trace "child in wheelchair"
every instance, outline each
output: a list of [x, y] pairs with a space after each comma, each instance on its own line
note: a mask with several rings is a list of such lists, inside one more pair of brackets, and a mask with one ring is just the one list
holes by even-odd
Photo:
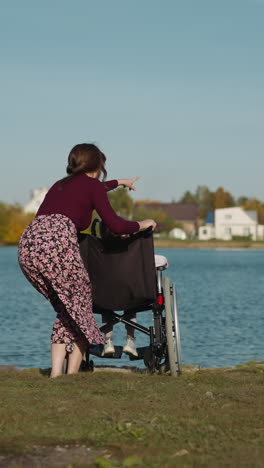
[[[138, 355], [135, 343], [135, 338], [134, 334], [135, 334], [134, 328], [130, 325], [125, 324], [125, 327], [127, 335], [126, 338], [126, 342], [123, 348], [123, 352], [131, 356], [137, 357]], [[110, 331], [105, 334], [105, 338], [106, 342], [103, 349], [102, 356], [112, 356], [115, 352], [115, 348], [113, 342], [113, 324], [110, 328]], [[102, 313], [102, 319], [103, 325], [107, 324], [111, 318], [111, 312], [106, 311]], [[132, 322], [136, 323], [136, 314], [133, 312], [129, 318]]]
[[[125, 327], [127, 334], [126, 338], [126, 342], [123, 348], [123, 353], [134, 357], [138, 357], [138, 354], [135, 342], [135, 329], [130, 325], [126, 323]], [[115, 348], [113, 342], [113, 325], [111, 325], [109, 331], [105, 335], [106, 342], [101, 356], [105, 356], [105, 357], [113, 355], [115, 352]], [[155, 264], [156, 268], [162, 267], [167, 268], [168, 264], [167, 258], [164, 256], [155, 254], [154, 256], [155, 260]], [[111, 318], [112, 312], [104, 311], [102, 314], [102, 325], [106, 325]], [[132, 322], [136, 323], [136, 313], [131, 313], [129, 317], [128, 317]]]

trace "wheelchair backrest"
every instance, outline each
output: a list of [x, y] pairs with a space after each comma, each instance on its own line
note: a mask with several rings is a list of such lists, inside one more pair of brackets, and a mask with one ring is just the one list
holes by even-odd
[[111, 236], [106, 239], [98, 239], [97, 237], [89, 235], [82, 235], [80, 239], [80, 251], [85, 267], [89, 274], [92, 285], [92, 294], [94, 303], [99, 307], [106, 309], [118, 311], [131, 309], [148, 304], [152, 303], [156, 300], [157, 294], [157, 286], [154, 258], [153, 236], [142, 232], [140, 232], [126, 238]]

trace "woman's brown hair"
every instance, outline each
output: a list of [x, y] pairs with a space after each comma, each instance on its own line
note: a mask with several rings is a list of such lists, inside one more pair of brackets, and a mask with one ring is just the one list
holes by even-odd
[[106, 157], [99, 149], [96, 145], [89, 143], [82, 143], [74, 146], [70, 152], [68, 158], [68, 164], [66, 170], [68, 175], [60, 181], [60, 189], [68, 181], [74, 177], [81, 174], [86, 173], [92, 173], [98, 171], [99, 175], [103, 172], [103, 181], [106, 179], [107, 173], [105, 166]]

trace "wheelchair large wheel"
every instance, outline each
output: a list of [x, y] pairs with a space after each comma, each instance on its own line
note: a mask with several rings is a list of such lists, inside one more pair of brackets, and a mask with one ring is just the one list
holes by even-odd
[[174, 324], [175, 342], [177, 358], [178, 370], [178, 374], [182, 374], [182, 364], [181, 347], [180, 332], [179, 321], [177, 303], [176, 288], [175, 283], [173, 283], [172, 288], [172, 311]]
[[[176, 376], [181, 373], [181, 354], [180, 350], [179, 331], [179, 327], [177, 312], [177, 308], [175, 312], [176, 294], [173, 294], [173, 287], [171, 287], [169, 278], [165, 276], [163, 284], [164, 299], [165, 305], [165, 315], [166, 323], [165, 321], [167, 345], [168, 358], [171, 376]], [[177, 318], [175, 321], [175, 315]]]

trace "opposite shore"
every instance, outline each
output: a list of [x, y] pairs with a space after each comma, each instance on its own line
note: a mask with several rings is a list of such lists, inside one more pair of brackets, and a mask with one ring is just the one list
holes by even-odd
[[264, 241], [256, 241], [258, 242], [250, 241], [232, 241], [212, 240], [208, 241], [190, 240], [185, 240], [185, 241], [173, 239], [154, 239], [154, 244], [156, 248], [181, 248], [202, 249], [264, 249]]
[[[264, 249], [264, 241], [233, 241], [211, 240], [206, 241], [192, 240], [183, 240], [160, 238], [154, 238], [154, 246], [157, 248], [178, 248], [183, 249], [187, 248], [194, 249], [257, 249], [259, 250]], [[0, 242], [0, 247], [17, 247], [17, 244], [5, 244]]]

